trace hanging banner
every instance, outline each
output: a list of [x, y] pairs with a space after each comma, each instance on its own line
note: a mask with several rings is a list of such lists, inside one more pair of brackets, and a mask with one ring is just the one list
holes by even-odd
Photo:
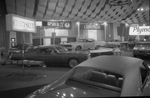
[[135, 25], [137, 26], [131, 26], [129, 30], [129, 35], [150, 35], [150, 26], [141, 26]]
[[16, 31], [25, 32], [29, 32], [36, 33], [36, 23], [34, 19], [32, 19], [20, 16], [12, 14], [8, 14], [7, 16], [6, 14], [6, 27], [7, 31]]
[[97, 23], [81, 23], [80, 26], [82, 29], [93, 30], [101, 30], [101, 25]]
[[42, 24], [42, 26], [46, 26], [50, 28], [64, 29], [71, 29], [72, 27], [72, 25], [70, 21], [43, 21]]

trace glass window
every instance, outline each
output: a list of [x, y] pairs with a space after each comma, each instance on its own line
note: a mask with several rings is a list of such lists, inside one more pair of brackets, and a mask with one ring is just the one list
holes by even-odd
[[64, 47], [55, 47], [56, 50], [60, 52], [64, 52], [68, 50]]
[[48, 48], [40, 48], [35, 51], [38, 53], [46, 53], [47, 49]]
[[122, 75], [115, 73], [107, 71], [88, 68], [81, 68], [77, 69], [73, 76], [73, 79], [87, 83], [97, 86], [105, 88], [111, 90], [115, 91], [120, 92], [123, 84], [123, 79]]

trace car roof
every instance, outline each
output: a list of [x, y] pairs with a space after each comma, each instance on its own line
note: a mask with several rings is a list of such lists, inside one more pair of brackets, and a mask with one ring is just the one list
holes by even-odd
[[143, 62], [143, 60], [138, 58], [123, 56], [99, 56], [97, 57], [96, 57], [89, 59], [82, 63], [77, 66], [78, 67], [87, 67], [94, 68], [102, 70], [104, 70], [117, 73], [123, 75], [129, 74], [134, 72], [132, 71], [137, 71], [137, 68], [139, 71], [139, 68]]

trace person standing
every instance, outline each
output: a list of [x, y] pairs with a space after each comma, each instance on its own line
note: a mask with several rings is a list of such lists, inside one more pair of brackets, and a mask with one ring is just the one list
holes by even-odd
[[117, 46], [113, 49], [114, 55], [118, 55], [121, 56], [121, 51], [119, 47], [120, 46]]

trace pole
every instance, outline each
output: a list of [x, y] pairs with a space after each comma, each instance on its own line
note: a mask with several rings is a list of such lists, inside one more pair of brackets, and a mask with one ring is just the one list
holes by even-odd
[[54, 28], [53, 39], [53, 45], [55, 45], [55, 26]]
[[0, 66], [1, 64], [1, 59], [2, 61], [1, 56], [1, 47], [0, 50]]
[[24, 38], [25, 36], [24, 35], [24, 31], [22, 34], [22, 45], [23, 43], [22, 48], [22, 57], [23, 63], [22, 61], [23, 65], [22, 63], [23, 70], [23, 74], [25, 72], [25, 68], [24, 61], [24, 54], [25, 56], [24, 51], [25, 53], [24, 46], [24, 40], [25, 42]]
[[80, 22], [77, 22], [78, 30], [78, 39], [80, 36]]
[[106, 25], [104, 25], [105, 31], [104, 29], [105, 33], [105, 40], [107, 43], [107, 38], [106, 29]]

